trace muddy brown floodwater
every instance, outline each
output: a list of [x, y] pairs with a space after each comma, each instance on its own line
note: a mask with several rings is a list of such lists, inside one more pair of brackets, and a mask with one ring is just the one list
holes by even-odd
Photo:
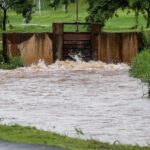
[[[0, 116], [2, 124], [16, 124], [34, 126], [40, 129], [48, 130], [75, 137], [86, 138], [92, 138], [112, 143], [117, 140], [118, 140], [122, 143], [146, 145], [150, 142], [150, 101], [144, 96], [143, 98], [143, 93], [147, 92], [147, 86], [140, 82], [139, 80], [129, 77], [128, 72], [129, 67], [124, 64], [120, 64], [116, 65], [112, 64], [107, 65], [101, 62], [91, 62], [87, 63], [80, 61], [76, 62], [66, 61], [62, 62], [58, 60], [54, 65], [46, 66], [42, 61], [37, 65], [33, 65], [30, 67], [19, 68], [15, 70], [9, 71], [0, 70]], [[74, 129], [81, 129], [85, 135], [78, 135]]]

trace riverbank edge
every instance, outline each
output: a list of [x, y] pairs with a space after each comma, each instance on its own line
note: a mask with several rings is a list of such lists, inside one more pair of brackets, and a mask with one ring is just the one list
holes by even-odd
[[142, 147], [138, 145], [131, 145], [115, 144], [118, 142], [114, 142], [114, 144], [111, 144], [98, 141], [92, 139], [88, 140], [84, 140], [75, 138], [73, 138], [55, 133], [53, 132], [40, 130], [35, 128], [36, 127], [25, 127], [18, 125], [10, 125], [12, 126], [4, 125], [0, 125], [0, 140], [17, 143], [22, 144], [34, 144], [48, 146], [63, 148], [67, 150], [149, 150], [150, 148], [150, 146], [144, 146]]
[[131, 67], [129, 71], [130, 76], [132, 76], [132, 77], [140, 79], [140, 80], [148, 85], [148, 95], [150, 98], [150, 48], [145, 48], [144, 50], [135, 57], [131, 64]]

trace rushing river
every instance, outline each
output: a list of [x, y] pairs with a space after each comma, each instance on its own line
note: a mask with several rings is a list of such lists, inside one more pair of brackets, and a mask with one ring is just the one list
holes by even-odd
[[[97, 139], [102, 141], [111, 142], [118, 140], [122, 143], [146, 145], [150, 142], [150, 101], [143, 95], [147, 90], [146, 86], [144, 85], [138, 80], [128, 76], [128, 66], [124, 64], [115, 65], [111, 64], [108, 65], [101, 62], [91, 62], [87, 63], [79, 61], [77, 62], [72, 62], [68, 61], [62, 62], [57, 61], [55, 64], [48, 66], [41, 62], [37, 65], [33, 65], [30, 67], [19, 68], [15, 70], [9, 71], [0, 70], [0, 121], [4, 124], [17, 124], [34, 126], [41, 129], [48, 130], [71, 136]], [[76, 129], [81, 129], [85, 135], [82, 136], [77, 134]]]

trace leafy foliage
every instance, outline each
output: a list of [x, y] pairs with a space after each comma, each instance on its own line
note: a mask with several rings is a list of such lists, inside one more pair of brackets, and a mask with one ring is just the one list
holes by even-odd
[[24, 18], [25, 18], [25, 22], [28, 23], [31, 19], [32, 10], [33, 4], [33, 0], [12, 0], [14, 1], [10, 0], [0, 0], [0, 9], [2, 12], [1, 11], [2, 15], [2, 26], [3, 30], [6, 30], [7, 16], [7, 12], [9, 9], [13, 9], [14, 10], [18, 13], [21, 13]]
[[97, 22], [101, 23], [102, 26], [104, 26], [106, 21], [110, 18], [114, 16], [115, 14], [117, 17], [116, 11], [119, 9], [125, 9], [125, 8], [133, 10], [135, 12], [136, 28], [138, 25], [138, 18], [140, 13], [143, 14], [143, 15], [147, 22], [147, 27], [150, 27], [150, 0], [88, 0], [89, 6], [88, 13], [89, 11], [89, 16], [87, 17], [87, 21], [90, 22]]
[[10, 58], [10, 59], [9, 63], [4, 63], [3, 59], [2, 61], [3, 58], [1, 56], [1, 50], [0, 52], [0, 56], [1, 60], [0, 65], [0, 69], [15, 69], [19, 67], [23, 67], [23, 63], [20, 57], [14, 57]]
[[137, 19], [140, 12], [141, 13], [142, 13], [145, 18], [147, 21], [147, 27], [150, 27], [150, 0], [128, 0], [130, 7], [135, 11], [135, 15]]
[[132, 76], [140, 79], [144, 82], [148, 84], [149, 89], [149, 93], [148, 93], [150, 97], [150, 49], [146, 49], [141, 53], [133, 60], [130, 71], [130, 75]]
[[87, 18], [87, 22], [98, 22], [103, 26], [104, 26], [106, 21], [110, 18], [113, 17], [114, 14], [117, 15], [116, 12], [116, 10], [120, 8], [123, 9], [127, 7], [128, 5], [128, 4], [127, 0], [87, 0], [89, 4], [89, 10], [88, 8], [89, 16]]
[[31, 16], [33, 12], [32, 9], [34, 7], [33, 2], [33, 0], [15, 0], [14, 5], [14, 9], [17, 13], [21, 13], [24, 19], [25, 23], [29, 23], [30, 19], [31, 21]]
[[150, 49], [150, 31], [142, 31], [142, 38], [145, 49]]
[[50, 6], [55, 9], [53, 10], [55, 10], [58, 8], [59, 4], [66, 6], [65, 7], [65, 12], [68, 12], [68, 7], [69, 3], [73, 3], [76, 1], [74, 0], [51, 0]]

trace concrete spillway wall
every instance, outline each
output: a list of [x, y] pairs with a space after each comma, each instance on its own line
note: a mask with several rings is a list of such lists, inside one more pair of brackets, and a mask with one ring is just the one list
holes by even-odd
[[22, 59], [24, 64], [29, 65], [33, 63], [36, 63], [41, 59], [45, 61], [45, 63], [50, 64], [53, 62], [52, 42], [52, 35], [48, 33], [8, 33], [3, 35], [4, 37], [4, 41], [3, 39], [4, 45], [4, 55], [9, 58], [12, 57], [17, 56], [21, 56]]
[[100, 60], [106, 62], [121, 62], [130, 63], [134, 57], [138, 54], [142, 46], [141, 38], [139, 33], [101, 33], [98, 38], [98, 60]]
[[[3, 39], [4, 55], [6, 59], [12, 57], [17, 56], [21, 56], [22, 60], [23, 60], [24, 64], [28, 65], [33, 63], [37, 63], [40, 59], [44, 60], [47, 64], [51, 64], [56, 60], [64, 60], [69, 58], [69, 53], [73, 50], [75, 52], [79, 50], [85, 55], [88, 55], [89, 59], [99, 61], [110, 63], [116, 63], [121, 62], [130, 63], [134, 57], [138, 54], [142, 46], [141, 37], [139, 33], [111, 33], [101, 32], [99, 26], [93, 25], [91, 32], [81, 33], [83, 32], [63, 32], [63, 24], [55, 24], [54, 27], [53, 33], [7, 33], [3, 34]], [[89, 53], [87, 54], [86, 51]]]

